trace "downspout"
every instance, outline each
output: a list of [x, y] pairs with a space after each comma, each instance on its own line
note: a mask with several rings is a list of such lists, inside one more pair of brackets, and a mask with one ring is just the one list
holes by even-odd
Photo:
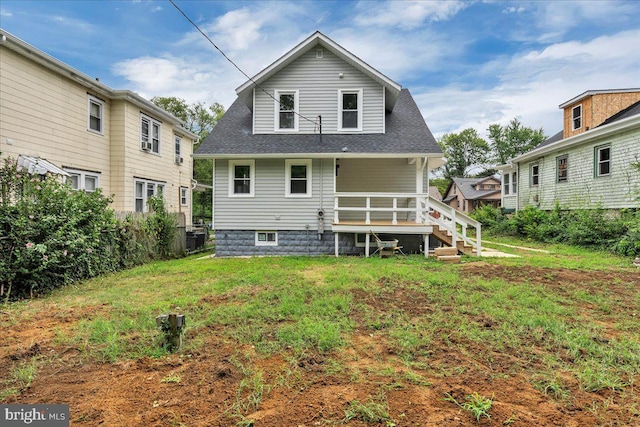
[[[319, 172], [320, 179], [319, 190], [319, 195], [320, 199], [319, 204], [319, 209], [317, 213], [318, 229], [318, 240], [322, 240], [322, 236], [324, 233], [324, 223], [325, 219], [324, 217], [323, 200], [324, 196], [323, 189], [324, 174], [323, 169], [323, 159], [321, 156], [319, 167], [320, 171]], [[321, 147], [322, 145], [322, 120], [321, 115], [318, 116], [319, 132], [319, 141]]]
[[521, 188], [520, 177], [520, 162], [516, 162], [516, 178], [517, 184], [516, 193], [516, 197], [515, 212], [519, 211], [519, 204], [520, 196], [519, 196]]

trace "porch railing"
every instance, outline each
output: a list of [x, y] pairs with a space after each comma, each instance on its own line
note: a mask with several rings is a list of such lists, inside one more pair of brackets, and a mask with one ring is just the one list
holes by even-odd
[[[481, 224], [467, 215], [431, 197], [427, 194], [415, 193], [372, 193], [340, 192], [334, 194], [334, 224], [341, 224], [341, 213], [350, 213], [352, 217], [367, 224], [372, 224], [372, 213], [376, 214], [376, 220], [390, 221], [392, 225], [398, 225], [399, 218], [404, 218], [405, 221], [414, 221], [419, 224], [437, 225], [451, 236], [452, 246], [456, 246], [458, 241], [462, 241], [476, 249], [477, 256], [481, 256]], [[471, 238], [468, 234], [469, 227], [475, 230], [475, 238]]]

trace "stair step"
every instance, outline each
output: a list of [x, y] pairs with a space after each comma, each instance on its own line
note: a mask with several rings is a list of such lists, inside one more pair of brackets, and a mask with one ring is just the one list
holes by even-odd
[[459, 255], [441, 255], [443, 256], [438, 256], [435, 258], [439, 261], [441, 261], [449, 263], [460, 263], [461, 261], [461, 256]]
[[438, 256], [449, 256], [458, 255], [458, 248], [452, 247], [440, 247], [435, 249], [435, 255]]

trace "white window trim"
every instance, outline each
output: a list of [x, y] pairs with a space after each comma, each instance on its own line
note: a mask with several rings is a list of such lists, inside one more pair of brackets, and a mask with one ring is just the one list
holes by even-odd
[[[595, 169], [596, 167], [595, 174], [595, 178], [602, 177], [607, 177], [611, 176], [612, 172], [612, 152], [611, 145], [607, 144], [608, 145], [604, 145], [595, 147]], [[600, 154], [603, 149], [609, 149], [609, 158], [607, 161], [609, 165], [609, 172], [605, 174], [600, 174], [600, 164], [603, 163], [600, 158]]]
[[[263, 231], [256, 231], [255, 234], [255, 246], [278, 246], [278, 233], [279, 232], [275, 231], [261, 230]], [[265, 239], [267, 234], [274, 234], [275, 241], [269, 241], [265, 240], [263, 241], [259, 240], [259, 235], [261, 234], [265, 234]]]
[[505, 195], [510, 195], [511, 193], [511, 173], [505, 173], [503, 176], [503, 181], [502, 186], [504, 196]]
[[[162, 123], [159, 121], [141, 112], [140, 117], [139, 125], [140, 135], [140, 144], [139, 149], [156, 155], [161, 155], [162, 137]], [[149, 150], [144, 150], [143, 147], [144, 142], [143, 138], [142, 129], [142, 125], [143, 121], [147, 121], [149, 124], [149, 135], [147, 135], [148, 141], [151, 147]], [[153, 151], [153, 128], [156, 124], [158, 128], [158, 151]]]
[[[564, 154], [556, 157], [556, 183], [560, 184], [569, 182], [568, 177], [568, 166], [569, 168], [568, 159], [568, 154]], [[564, 180], [560, 180], [560, 161], [565, 158], [565, 176]]]
[[[583, 120], [583, 111], [582, 104], [578, 104], [580, 105], [577, 105], [571, 109], [571, 127], [574, 131], [582, 128]], [[578, 117], [580, 121], [580, 126], [576, 127], [575, 122], [574, 111], [579, 108], [580, 110], [580, 114]]]
[[[540, 167], [539, 163], [535, 163], [530, 165], [530, 179], [529, 179], [531, 187], [535, 187], [539, 186], [540, 182]], [[537, 167], [537, 174], [536, 174], [538, 182], [534, 184], [533, 179], [534, 175], [533, 171], [534, 167]]]
[[[88, 95], [87, 102], [87, 130], [90, 132], [95, 133], [100, 135], [104, 135], [104, 102], [94, 96]], [[91, 128], [91, 104], [94, 103], [100, 106], [100, 129], [96, 130]]]
[[188, 187], [180, 187], [180, 202], [181, 206], [188, 206], [189, 204], [189, 196]]
[[174, 135], [174, 148], [175, 156], [174, 163], [178, 165], [182, 164], [184, 160], [182, 156], [182, 137], [178, 135]]
[[[229, 160], [228, 165], [228, 197], [241, 198], [254, 197], [255, 183], [255, 160]], [[234, 193], [234, 178], [235, 166], [247, 166], [247, 164], [250, 168], [250, 193], [246, 194], [238, 194]]]
[[[363, 97], [362, 95], [363, 91], [362, 87], [357, 89], [338, 89], [338, 131], [345, 132], [357, 132], [362, 131], [363, 115]], [[352, 94], [354, 93], [358, 95], [358, 121], [357, 128], [343, 128], [343, 121], [342, 119], [343, 115], [343, 94]]]
[[511, 194], [516, 195], [517, 193], [518, 186], [517, 181], [517, 172], [513, 172], [511, 175]]
[[[299, 90], [274, 90], [274, 132], [297, 132], [299, 129]], [[291, 129], [280, 129], [280, 95], [285, 95], [288, 94], [294, 94], [294, 127]]]
[[95, 188], [97, 189], [100, 188], [100, 173], [96, 172], [80, 170], [76, 169], [65, 168], [63, 169], [71, 175], [79, 175], [78, 184], [78, 188], [73, 190], [92, 192], [96, 190], [86, 190], [85, 185], [86, 177], [91, 177], [95, 178], [96, 182]]
[[[312, 159], [285, 159], [285, 197], [290, 198], [312, 198]], [[307, 192], [303, 194], [303, 193], [290, 193], [291, 185], [290, 187], [291, 179], [291, 167], [296, 165], [302, 165], [306, 166], [307, 170]]]
[[147, 185], [150, 184], [154, 185], [154, 195], [158, 195], [158, 189], [162, 186], [162, 198], [166, 201], [166, 189], [167, 187], [166, 182], [163, 182], [140, 178], [134, 178], [134, 189], [133, 193], [134, 197], [133, 210], [136, 211], [136, 198], [137, 200], [136, 191], [136, 187], [137, 183], [143, 183], [143, 188], [142, 197], [143, 205], [142, 212], [148, 212], [149, 210], [148, 202], [147, 197]]

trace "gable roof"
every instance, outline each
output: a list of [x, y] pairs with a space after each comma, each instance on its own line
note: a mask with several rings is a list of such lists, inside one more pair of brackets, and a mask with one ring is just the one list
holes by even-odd
[[[562, 131], [549, 138], [530, 151], [515, 157], [508, 162], [511, 164], [530, 159], [561, 149], [584, 143], [596, 138], [602, 138], [622, 131], [640, 127], [640, 100], [630, 106], [606, 119], [603, 123], [591, 129], [576, 135], [562, 139]], [[497, 169], [508, 169], [508, 165], [500, 165]]]
[[385, 134], [295, 134], [253, 134], [252, 111], [238, 97], [194, 154], [194, 157], [231, 158], [246, 157], [281, 157], [285, 155], [302, 155], [314, 157], [361, 157], [365, 155], [372, 157], [379, 155], [383, 157], [442, 157], [442, 151], [427, 125], [410, 92], [406, 89], [401, 89], [394, 111], [385, 113]]
[[569, 106], [590, 96], [602, 94], [624, 93], [635, 92], [640, 92], [640, 88], [628, 88], [626, 89], [615, 89], [593, 90], [588, 90], [577, 96], [559, 105], [559, 108], [562, 109]]
[[450, 188], [454, 185], [458, 188], [464, 199], [473, 200], [482, 199], [487, 196], [492, 195], [501, 191], [501, 189], [487, 190], [476, 190], [474, 187], [478, 184], [491, 179], [496, 180], [499, 186], [500, 180], [494, 176], [488, 176], [490, 177], [472, 178], [452, 178], [452, 181], [446, 191], [447, 196], [444, 201], [447, 202], [453, 199], [449, 194]]
[[297, 45], [284, 55], [237, 88], [236, 92], [238, 96], [249, 108], [253, 108], [253, 88], [261, 84], [310, 50], [319, 46], [328, 50], [347, 63], [382, 85], [385, 89], [385, 109], [392, 111], [403, 87], [372, 67], [356, 56], [351, 53], [319, 31], [317, 31]]

